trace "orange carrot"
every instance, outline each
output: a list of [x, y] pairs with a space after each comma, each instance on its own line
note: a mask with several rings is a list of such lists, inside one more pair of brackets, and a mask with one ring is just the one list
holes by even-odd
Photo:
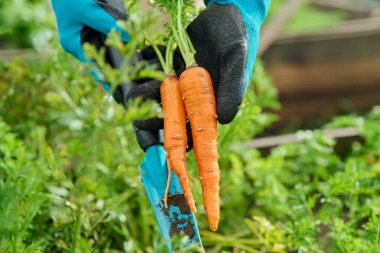
[[202, 186], [204, 203], [207, 218], [211, 230], [216, 231], [218, 227], [220, 212], [219, 185], [220, 179], [220, 172], [218, 162], [217, 139], [218, 134], [217, 129], [216, 98], [215, 97], [212, 82], [210, 75], [206, 69], [199, 67], [190, 67], [181, 74], [180, 78], [179, 85], [191, 126], [194, 145], [194, 150], [195, 154]]
[[170, 76], [162, 83], [160, 89], [163, 112], [164, 112], [164, 147], [167, 152], [169, 175], [165, 196], [165, 205], [167, 205], [167, 201], [168, 189], [170, 185], [171, 171], [172, 169], [179, 178], [186, 199], [191, 211], [196, 213], [196, 209], [195, 204], [191, 190], [189, 178], [186, 167], [186, 154], [187, 142], [186, 119], [186, 113], [184, 104], [180, 92], [178, 77]]

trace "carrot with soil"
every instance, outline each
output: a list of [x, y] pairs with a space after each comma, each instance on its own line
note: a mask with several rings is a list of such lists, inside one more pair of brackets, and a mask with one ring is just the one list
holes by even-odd
[[186, 199], [191, 211], [195, 214], [197, 212], [194, 199], [192, 193], [188, 173], [187, 175], [186, 160], [187, 139], [186, 120], [186, 112], [183, 100], [180, 92], [179, 81], [173, 69], [173, 41], [170, 40], [167, 46], [165, 60], [158, 48], [152, 43], [151, 43], [160, 61], [167, 78], [161, 85], [160, 88], [161, 99], [164, 116], [164, 147], [167, 153], [167, 165], [169, 173], [164, 200], [165, 206], [167, 207], [168, 190], [170, 185], [172, 169], [179, 178]]

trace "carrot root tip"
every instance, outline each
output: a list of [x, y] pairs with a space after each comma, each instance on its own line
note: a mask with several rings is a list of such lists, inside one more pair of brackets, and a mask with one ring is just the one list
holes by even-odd
[[168, 197], [169, 191], [171, 180], [171, 176], [172, 172], [170, 164], [168, 160], [167, 161], [168, 175], [168, 179], [165, 192], [164, 197], [164, 205], [167, 210], [168, 207]]

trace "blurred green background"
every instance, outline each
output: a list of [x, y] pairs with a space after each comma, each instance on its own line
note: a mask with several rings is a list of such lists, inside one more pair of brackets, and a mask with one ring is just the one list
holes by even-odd
[[[256, 63], [253, 80], [237, 119], [229, 126], [220, 126], [219, 151], [222, 174], [221, 189], [221, 224], [217, 233], [210, 232], [203, 213], [201, 188], [193, 181], [193, 191], [200, 210], [197, 218], [207, 252], [354, 252], [377, 253], [380, 247], [380, 123], [380, 109], [375, 102], [364, 103], [356, 101], [378, 101], [377, 56], [377, 27], [362, 33], [363, 27], [372, 27], [379, 1], [342, 1], [344, 7], [321, 7], [304, 0], [275, 33], [276, 39]], [[127, 111], [107, 98], [88, 73], [87, 68], [65, 53], [59, 46], [53, 13], [48, 0], [1, 0], [0, 8], [0, 252], [167, 252], [137, 170], [144, 156], [135, 140], [131, 122], [151, 111], [149, 106], [133, 107]], [[295, 132], [299, 142], [291, 142], [273, 147], [266, 156], [250, 142], [254, 138], [275, 135], [286, 132]], [[353, 126], [358, 135], [344, 143], [323, 134], [325, 129], [338, 129]], [[280, 15], [289, 1], [273, 0], [266, 26]], [[353, 81], [341, 84], [342, 79], [328, 73], [322, 66], [337, 66]], [[176, 252], [186, 252], [183, 238], [179, 238], [175, 243]], [[195, 162], [189, 153], [190, 174], [197, 179]], [[355, 54], [335, 53], [345, 46], [350, 46]], [[310, 102], [318, 113], [303, 105]], [[344, 145], [344, 152], [338, 152], [337, 146]], [[313, 80], [319, 90], [310, 88]], [[315, 71], [320, 78], [310, 78]], [[360, 100], [351, 96], [360, 93]], [[330, 105], [327, 111], [323, 111], [326, 104]], [[281, 82], [290, 80], [291, 84]]]

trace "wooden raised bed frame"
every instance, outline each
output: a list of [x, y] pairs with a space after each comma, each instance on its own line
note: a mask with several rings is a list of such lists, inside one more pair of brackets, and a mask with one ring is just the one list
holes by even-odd
[[310, 123], [317, 119], [327, 120], [334, 115], [352, 112], [354, 109], [361, 112], [370, 110], [373, 106], [380, 103], [380, 17], [348, 21], [343, 26], [332, 28], [322, 32], [292, 36], [283, 36], [275, 41], [269, 49], [263, 56], [267, 72], [272, 78], [279, 91], [280, 99], [283, 106], [279, 113], [281, 120], [276, 124], [277, 128], [290, 124], [297, 128], [308, 127]]

